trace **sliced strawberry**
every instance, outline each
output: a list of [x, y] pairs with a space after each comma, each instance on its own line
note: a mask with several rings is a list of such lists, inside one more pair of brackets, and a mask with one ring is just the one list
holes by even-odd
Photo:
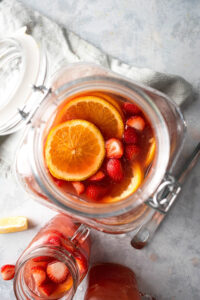
[[141, 150], [142, 149], [138, 146], [133, 144], [128, 144], [130, 145], [126, 145], [125, 150], [125, 156], [128, 160], [132, 160], [136, 159], [139, 154]]
[[47, 256], [40, 256], [33, 258], [33, 261], [36, 262], [49, 262], [53, 259], [51, 257]]
[[41, 293], [43, 295], [48, 297], [49, 296], [54, 292], [56, 288], [56, 284], [55, 284], [52, 282], [45, 282], [41, 284], [39, 288], [39, 290]]
[[50, 236], [46, 242], [52, 244], [56, 246], [61, 246], [61, 238], [60, 237], [56, 235], [51, 235], [53, 236]]
[[144, 127], [145, 127], [145, 123], [144, 119], [140, 116], [133, 116], [129, 118], [126, 123], [129, 127], [135, 128], [136, 130], [143, 131]]
[[139, 139], [138, 136], [138, 135], [135, 129], [134, 128], [128, 127], [124, 132], [124, 139], [125, 143], [130, 144], [137, 144]]
[[31, 268], [32, 275], [34, 279], [36, 285], [39, 286], [46, 280], [46, 273], [44, 269], [40, 266], [36, 266]]
[[121, 181], [123, 178], [123, 170], [122, 165], [119, 159], [112, 158], [114, 159], [110, 159], [107, 161], [107, 165], [106, 167], [108, 175], [115, 181]]
[[72, 184], [76, 191], [79, 196], [81, 194], [84, 193], [85, 189], [85, 187], [83, 183], [78, 181], [74, 181], [73, 183], [72, 181]]
[[116, 138], [112, 138], [106, 141], [106, 156], [109, 158], [121, 158], [123, 155], [123, 145], [121, 141], [118, 139]]
[[8, 264], [1, 267], [1, 273], [3, 280], [10, 280], [14, 278], [15, 272], [15, 265], [10, 265]]
[[140, 110], [135, 104], [126, 102], [123, 104], [123, 109], [126, 114], [132, 115], [139, 114], [140, 112]]
[[99, 186], [94, 184], [92, 184], [87, 187], [86, 192], [87, 196], [92, 200], [98, 200], [104, 196], [107, 192], [107, 188], [103, 186]]
[[47, 274], [50, 279], [54, 282], [57, 283], [61, 283], [65, 281], [69, 273], [67, 266], [62, 262], [58, 261], [51, 262], [53, 263], [48, 264], [47, 269]]
[[105, 179], [105, 175], [104, 172], [100, 170], [101, 171], [99, 171], [88, 179], [91, 181], [101, 181], [104, 177]]

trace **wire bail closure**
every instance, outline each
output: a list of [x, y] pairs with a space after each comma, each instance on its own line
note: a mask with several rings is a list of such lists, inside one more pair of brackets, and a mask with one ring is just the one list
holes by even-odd
[[152, 208], [159, 211], [160, 212], [166, 214], [169, 210], [177, 197], [181, 190], [181, 187], [177, 180], [176, 180], [172, 174], [166, 173], [163, 180], [152, 197], [147, 200], [146, 203], [148, 205]]

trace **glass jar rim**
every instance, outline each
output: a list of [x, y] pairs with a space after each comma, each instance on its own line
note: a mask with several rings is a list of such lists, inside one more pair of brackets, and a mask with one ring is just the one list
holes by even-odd
[[[153, 193], [163, 179], [168, 164], [170, 151], [170, 140], [167, 125], [161, 113], [151, 98], [141, 87], [130, 80], [112, 76], [90, 76], [78, 79], [77, 79], [65, 84], [53, 91], [58, 101], [63, 102], [62, 98], [66, 98], [78, 92], [84, 92], [88, 90], [100, 90], [122, 95], [125, 98], [133, 99], [147, 116], [153, 128], [156, 140], [157, 150], [155, 155], [154, 164], [150, 171], [149, 175], [135, 193], [123, 200], [112, 203], [88, 203], [81, 201], [77, 204], [65, 197], [65, 205], [63, 202], [64, 195], [57, 188], [52, 187], [52, 183], [48, 177], [44, 166], [41, 136], [39, 131], [35, 130], [35, 126], [33, 121], [28, 137], [28, 145], [31, 147], [29, 152], [32, 171], [39, 186], [46, 196], [58, 207], [71, 213], [90, 218], [104, 218], [117, 216], [130, 211], [146, 201]], [[48, 96], [44, 105], [47, 105]], [[36, 120], [36, 126], [39, 124]], [[151, 113], [147, 115], [149, 111]], [[74, 197], [80, 199], [79, 197]]]
[[[23, 286], [23, 283], [29, 292], [29, 289], [24, 281], [24, 280], [21, 282], [17, 281], [21, 279], [18, 277], [22, 274], [20, 273], [23, 269], [26, 263], [31, 259], [33, 259], [39, 256], [47, 256], [47, 250], [48, 252], [48, 256], [56, 257], [59, 260], [66, 264], [72, 277], [73, 282], [72, 289], [72, 296], [74, 295], [77, 289], [79, 280], [78, 266], [75, 259], [73, 258], [72, 254], [65, 249], [60, 250], [59, 246], [49, 245], [43, 245], [45, 246], [34, 247], [30, 249], [31, 251], [22, 256], [17, 263], [15, 269], [16, 270], [13, 285], [16, 298], [19, 299], [18, 297], [22, 284]], [[39, 298], [38, 294], [37, 297]]]

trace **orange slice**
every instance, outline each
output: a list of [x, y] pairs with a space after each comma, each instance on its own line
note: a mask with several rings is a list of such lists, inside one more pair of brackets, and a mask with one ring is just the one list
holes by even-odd
[[124, 126], [122, 118], [118, 110], [112, 105], [105, 100], [101, 98], [94, 96], [85, 96], [83, 97], [79, 97], [72, 100], [67, 103], [56, 117], [56, 122], [59, 123], [66, 122], [64, 121], [75, 119], [81, 119], [86, 120], [96, 125], [100, 130], [106, 139], [107, 138], [114, 137], [118, 138], [122, 138], [124, 130]]
[[86, 179], [95, 174], [101, 165], [105, 155], [105, 145], [103, 137], [98, 128], [90, 122], [83, 120], [71, 120], [56, 126], [49, 132], [45, 146], [45, 157], [48, 168], [51, 174], [56, 178], [71, 181], [81, 181]]
[[131, 165], [126, 166], [124, 179], [119, 183], [118, 184], [113, 186], [111, 190], [109, 195], [101, 199], [101, 202], [107, 203], [116, 202], [124, 199], [128, 197], [136, 191], [141, 184], [143, 180], [144, 176], [142, 169], [139, 163], [135, 162]]
[[104, 92], [93, 92], [91, 93], [94, 97], [95, 96], [99, 97], [105, 100], [115, 107], [118, 111], [120, 114], [123, 119], [124, 117], [124, 115], [120, 106], [116, 100], [112, 97], [108, 95], [103, 93]]
[[155, 138], [152, 138], [150, 147], [149, 148], [145, 162], [145, 167], [148, 167], [149, 165], [153, 160], [156, 148], [156, 143]]

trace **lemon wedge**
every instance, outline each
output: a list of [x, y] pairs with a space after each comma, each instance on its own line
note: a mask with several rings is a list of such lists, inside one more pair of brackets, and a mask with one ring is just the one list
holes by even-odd
[[10, 217], [0, 218], [0, 233], [10, 233], [14, 232], [23, 231], [27, 229], [28, 227], [28, 219], [26, 217], [20, 216], [16, 216], [18, 217]]

